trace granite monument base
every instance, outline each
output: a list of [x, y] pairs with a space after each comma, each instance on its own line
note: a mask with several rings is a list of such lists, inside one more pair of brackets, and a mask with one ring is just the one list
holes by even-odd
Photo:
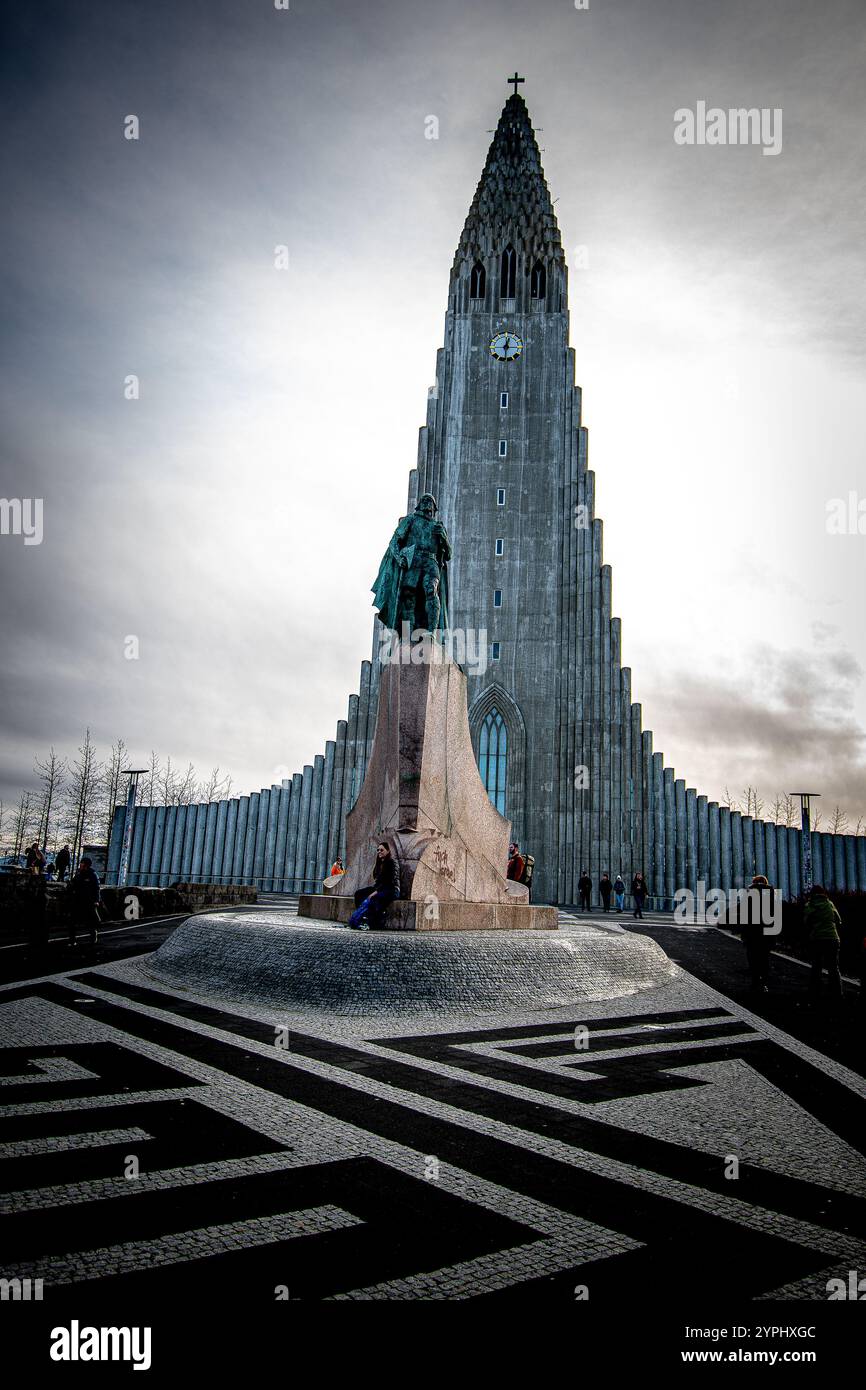
[[[387, 910], [383, 931], [557, 930], [558, 926], [557, 909], [551, 906], [533, 906], [525, 901], [505, 903], [483, 903], [455, 900], [428, 903], [400, 900], [391, 904]], [[352, 897], [331, 895], [300, 895], [298, 916], [317, 921], [347, 923], [355, 905]]]

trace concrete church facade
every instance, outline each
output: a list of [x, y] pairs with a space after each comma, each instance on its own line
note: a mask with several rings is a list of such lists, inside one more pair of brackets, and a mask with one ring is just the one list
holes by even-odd
[[[469, 651], [484, 630], [483, 662], [467, 664], [470, 729], [482, 777], [493, 802], [512, 821], [514, 835], [537, 862], [533, 896], [537, 902], [575, 903], [579, 874], [645, 872], [652, 906], [669, 906], [680, 887], [740, 887], [761, 872], [789, 898], [800, 892], [800, 831], [730, 811], [685, 785], [654, 747], [620, 658], [620, 622], [611, 609], [611, 571], [602, 558], [602, 522], [597, 517], [569, 331], [567, 270], [559, 231], [525, 101], [515, 92], [505, 103], [451, 269], [445, 333], [408, 493], [409, 511], [423, 492], [433, 493], [452, 542], [450, 629], [470, 635]], [[145, 886], [182, 880], [252, 882], [265, 891], [316, 891], [336, 855], [345, 853], [345, 817], [360, 791], [371, 750], [377, 709], [381, 628], [375, 622], [372, 660], [362, 663], [359, 688], [325, 750], [290, 780], [246, 796], [200, 806], [137, 808], [133, 825], [128, 881]], [[812, 834], [813, 879], [835, 888], [866, 889], [866, 837]], [[109, 857], [109, 881], [117, 875], [125, 811], [117, 807]]]

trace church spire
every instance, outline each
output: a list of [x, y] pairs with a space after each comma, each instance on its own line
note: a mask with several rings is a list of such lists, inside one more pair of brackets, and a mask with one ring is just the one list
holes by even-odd
[[[550, 267], [562, 264], [563, 255], [560, 235], [541, 161], [539, 149], [526, 104], [522, 96], [515, 90], [505, 103], [459, 242], [452, 270], [452, 280], [459, 276], [464, 266], [488, 260], [512, 244], [527, 266], [539, 261]], [[515, 74], [512, 84], [523, 80]]]

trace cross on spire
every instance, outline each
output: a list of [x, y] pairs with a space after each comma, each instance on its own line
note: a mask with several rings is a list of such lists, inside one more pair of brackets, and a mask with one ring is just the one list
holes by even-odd
[[523, 83], [527, 80], [523, 77], [519, 76], [516, 69], [514, 76], [506, 79], [509, 84], [513, 84], [514, 88], [514, 93], [517, 94], [518, 90], [518, 84]]

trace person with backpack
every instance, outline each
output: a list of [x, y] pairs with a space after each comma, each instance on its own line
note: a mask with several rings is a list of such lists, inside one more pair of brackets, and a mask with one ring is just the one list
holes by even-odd
[[621, 913], [624, 907], [625, 884], [620, 873], [618, 873], [615, 881], [613, 887], [616, 911]]
[[839, 965], [841, 916], [822, 885], [814, 885], [805, 908], [803, 920], [811, 957], [810, 993], [814, 1001], [820, 997], [823, 969], [827, 970], [830, 996], [841, 1000], [842, 994], [842, 985]]
[[55, 857], [55, 866], [57, 874], [58, 882], [64, 882], [70, 867], [71, 858], [69, 846], [67, 843], [57, 853]]
[[529, 894], [529, 901], [531, 901], [532, 895], [532, 881], [535, 862], [534, 857], [530, 854], [523, 855], [524, 863], [524, 871], [519, 881], [527, 886]]
[[518, 882], [522, 882], [525, 871], [525, 861], [519, 850], [519, 844], [515, 840], [509, 847], [509, 855], [506, 873], [507, 879]]
[[101, 893], [99, 879], [92, 867], [92, 860], [86, 856], [81, 859], [78, 870], [67, 888], [69, 907], [69, 945], [74, 948], [78, 931], [88, 931], [90, 937], [89, 944], [93, 946], [97, 945], [99, 916], [98, 911], [101, 899]]

